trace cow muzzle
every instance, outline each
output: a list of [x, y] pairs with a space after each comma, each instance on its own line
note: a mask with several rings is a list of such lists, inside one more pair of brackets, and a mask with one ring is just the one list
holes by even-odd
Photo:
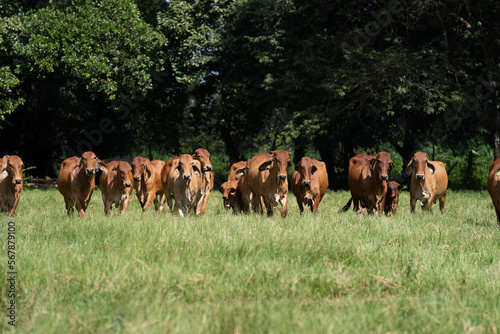
[[95, 173], [95, 169], [87, 169], [86, 171], [87, 175], [94, 175]]
[[205, 171], [212, 171], [213, 169], [212, 165], [206, 165], [204, 168]]
[[228, 198], [228, 196], [223, 196], [223, 200], [227, 200]]
[[285, 175], [279, 175], [279, 179], [282, 180], [286, 180], [287, 176]]
[[183, 179], [186, 181], [190, 181], [191, 179], [191, 175], [189, 174], [185, 174], [187, 175], [183, 175]]
[[380, 177], [382, 181], [387, 181], [389, 179], [388, 176], [389, 175], [383, 175]]
[[135, 176], [132, 178], [136, 181], [139, 181], [140, 179], [140, 177], [139, 176]]
[[128, 187], [126, 188], [131, 187], [131, 183], [130, 182], [126, 182], [128, 183], [125, 183], [125, 187]]
[[304, 181], [303, 184], [303, 186], [308, 187], [310, 187], [311, 182], [309, 181]]
[[15, 184], [21, 184], [22, 182], [22, 180], [20, 179], [15, 179], [14, 183], [15, 181]]
[[420, 180], [424, 180], [425, 177], [424, 174], [417, 174], [416, 177], [416, 179]]

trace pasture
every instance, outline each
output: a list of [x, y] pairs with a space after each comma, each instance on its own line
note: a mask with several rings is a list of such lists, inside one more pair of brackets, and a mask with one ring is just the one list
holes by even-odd
[[[500, 326], [500, 232], [489, 196], [486, 192], [449, 191], [444, 216], [435, 205], [433, 214], [409, 214], [409, 192], [402, 192], [397, 215], [393, 217], [358, 215], [350, 211], [341, 215], [337, 212], [350, 197], [348, 192], [327, 192], [317, 215], [299, 216], [296, 199], [289, 193], [289, 217], [282, 219], [277, 209], [272, 219], [262, 215], [234, 215], [223, 210], [220, 192], [212, 192], [206, 216], [183, 218], [169, 212], [157, 213], [153, 210], [142, 213], [134, 191], [128, 211], [122, 216], [115, 208], [109, 217], [105, 217], [99, 188], [94, 192], [85, 220], [66, 216], [63, 198], [56, 189], [32, 190], [24, 188], [15, 219], [2, 215], [0, 238], [3, 248], [0, 267], [7, 280], [7, 222], [16, 222], [17, 309], [16, 330], [21, 333], [382, 333], [497, 333]], [[5, 314], [8, 304], [6, 284], [1, 284], [2, 332], [13, 331]]]

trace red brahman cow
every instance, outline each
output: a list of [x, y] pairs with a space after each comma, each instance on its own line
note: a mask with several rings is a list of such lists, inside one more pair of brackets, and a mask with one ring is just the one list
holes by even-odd
[[489, 168], [489, 175], [487, 183], [487, 188], [492, 200], [494, 206], [496, 211], [497, 219], [499, 226], [500, 224], [500, 158], [491, 164]]
[[241, 161], [233, 164], [230, 168], [228, 176], [228, 181], [222, 184], [219, 189], [223, 196], [223, 204], [226, 209], [232, 208], [235, 214], [237, 211], [249, 213], [249, 198], [245, 203], [243, 199], [243, 195], [248, 189], [248, 184], [246, 181], [245, 173], [248, 170], [247, 161]]
[[409, 175], [413, 174], [411, 178], [410, 195], [411, 212], [415, 213], [415, 205], [417, 200], [421, 200], [421, 206], [423, 211], [430, 211], [433, 203], [439, 200], [441, 213], [444, 213], [448, 179], [447, 173], [444, 164], [439, 161], [429, 161], [428, 155], [423, 152], [416, 152], [407, 166], [406, 173]]
[[191, 216], [193, 212], [197, 213], [197, 206], [201, 197], [202, 186], [203, 182], [202, 178], [201, 163], [197, 160], [193, 159], [192, 155], [185, 154], [175, 161], [168, 176], [168, 184], [173, 186], [173, 191], [175, 199], [175, 206], [181, 216], [183, 216], [187, 213]]
[[387, 191], [385, 203], [384, 207], [384, 211], [386, 215], [395, 215], [396, 213], [397, 208], [399, 199], [399, 190], [401, 187], [401, 185], [395, 181], [390, 181], [388, 182], [387, 183]]
[[77, 157], [68, 158], [62, 162], [58, 179], [58, 189], [64, 198], [68, 215], [72, 215], [74, 205], [80, 215], [83, 219], [90, 200], [95, 187], [95, 173], [100, 170], [105, 174], [109, 173], [106, 165], [102, 160], [98, 159], [93, 152], [84, 152], [81, 158]]
[[214, 178], [212, 170], [213, 170], [212, 165], [209, 158], [210, 154], [206, 149], [198, 148], [193, 155], [193, 159], [197, 160], [201, 163], [202, 173], [202, 181], [201, 196], [200, 201], [197, 205], [197, 214], [205, 214], [208, 202], [210, 195], [210, 193], [214, 186]]
[[303, 157], [296, 165], [291, 181], [291, 188], [296, 198], [301, 214], [305, 212], [303, 204], [310, 206], [311, 212], [316, 213], [319, 205], [329, 185], [327, 172], [325, 163], [308, 157]]
[[161, 174], [161, 178], [163, 190], [165, 194], [167, 203], [171, 212], [173, 207], [172, 198], [174, 194], [174, 189], [173, 182], [170, 186], [168, 183], [168, 176], [174, 165], [177, 166], [180, 157], [173, 157], [167, 161], [162, 169]]
[[386, 152], [381, 152], [375, 156], [371, 156], [364, 154], [359, 154], [351, 158], [349, 164], [348, 179], [348, 183], [351, 194], [351, 198], [341, 211], [348, 211], [352, 201], [354, 202], [353, 206], [355, 211], [360, 212], [368, 211], [368, 213], [380, 213], [384, 210], [387, 188], [387, 182], [391, 171], [394, 167], [390, 154]]
[[260, 207], [260, 200], [263, 199], [267, 212], [268, 217], [273, 215], [273, 206], [277, 206], [279, 202], [282, 206], [281, 213], [282, 217], [286, 217], [288, 212], [287, 206], [288, 202], [288, 191], [287, 168], [291, 166], [290, 153], [282, 150], [277, 150], [270, 153], [264, 153], [254, 156], [251, 160], [248, 172], [248, 183], [252, 196], [252, 204], [254, 212], [258, 212]]
[[0, 208], [2, 212], [5, 212], [14, 217], [23, 187], [23, 179], [24, 181], [22, 170], [24, 165], [20, 157], [16, 155], [5, 155], [1, 161], [0, 170]]
[[111, 209], [113, 203], [117, 209], [120, 206], [122, 214], [126, 212], [129, 202], [129, 198], [133, 189], [133, 178], [132, 169], [129, 163], [122, 161], [113, 161], [106, 164], [108, 170], [108, 174], [101, 173], [100, 182], [105, 215], [108, 215]]
[[219, 188], [219, 190], [222, 194], [223, 198], [223, 204], [225, 209], [227, 210], [232, 207], [234, 214], [241, 206], [240, 200], [238, 197], [237, 186], [238, 188], [238, 181], [233, 180], [231, 181], [227, 181], [222, 184]]
[[132, 170], [134, 182], [134, 187], [136, 190], [136, 195], [140, 203], [142, 210], [146, 211], [154, 201], [156, 211], [162, 212], [166, 198], [162, 182], [162, 170], [166, 162], [159, 160], [150, 161], [148, 158], [139, 157], [135, 157], [132, 162]]

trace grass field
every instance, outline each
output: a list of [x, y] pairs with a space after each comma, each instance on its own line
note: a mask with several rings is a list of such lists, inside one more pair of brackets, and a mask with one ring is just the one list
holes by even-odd
[[7, 225], [11, 221], [16, 223], [16, 331], [22, 333], [379, 333], [497, 333], [500, 325], [500, 232], [489, 196], [486, 192], [448, 192], [446, 215], [441, 215], [437, 207], [434, 214], [409, 214], [409, 193], [402, 193], [396, 217], [358, 215], [351, 211], [343, 214], [336, 213], [348, 200], [349, 192], [328, 192], [320, 206], [320, 214], [300, 216], [294, 196], [290, 196], [288, 217], [284, 219], [277, 215], [271, 218], [259, 215], [233, 215], [222, 208], [222, 197], [217, 191], [212, 193], [207, 214], [203, 217], [181, 218], [172, 213], [141, 212], [135, 193], [127, 214], [122, 216], [115, 210], [110, 217], [105, 217], [99, 189], [94, 193], [86, 218], [66, 217], [63, 198], [55, 189], [23, 191], [16, 218], [2, 217], [0, 267], [5, 276], [1, 289], [1, 315], [0, 332], [12, 331], [6, 311], [9, 304], [7, 278]]

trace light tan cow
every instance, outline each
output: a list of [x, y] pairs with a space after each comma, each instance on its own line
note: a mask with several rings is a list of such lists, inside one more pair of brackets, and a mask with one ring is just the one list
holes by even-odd
[[200, 148], [195, 151], [193, 155], [193, 159], [197, 160], [201, 163], [202, 177], [203, 182], [202, 183], [201, 196], [200, 201], [197, 205], [197, 215], [205, 214], [208, 202], [210, 195], [210, 193], [214, 186], [214, 181], [213, 168], [210, 159], [210, 153], [206, 149]]
[[24, 179], [22, 171], [24, 165], [20, 157], [16, 155], [4, 155], [0, 164], [0, 208], [2, 212], [6, 212], [12, 216], [15, 216], [16, 209], [19, 202], [23, 186]]
[[296, 198], [301, 214], [304, 214], [304, 204], [310, 206], [311, 212], [316, 213], [319, 205], [329, 185], [327, 172], [325, 163], [308, 157], [304, 157], [296, 164], [295, 171], [292, 176], [291, 185], [292, 191]]
[[58, 190], [63, 195], [65, 202], [67, 214], [72, 215], [74, 205], [80, 215], [83, 219], [90, 200], [95, 187], [95, 173], [100, 170], [107, 175], [108, 169], [106, 165], [102, 160], [98, 159], [93, 152], [84, 152], [81, 158], [77, 157], [68, 158], [62, 162], [58, 178]]
[[197, 160], [193, 159], [192, 155], [184, 154], [178, 160], [174, 161], [167, 180], [169, 187], [172, 185], [175, 199], [175, 207], [181, 216], [188, 214], [192, 216], [193, 212], [196, 213], [197, 206], [201, 197], [202, 184], [203, 182], [202, 178], [201, 163]]
[[120, 206], [121, 213], [125, 213], [129, 203], [129, 199], [133, 189], [133, 179], [132, 168], [129, 163], [122, 161], [113, 161], [106, 164], [108, 170], [107, 174], [102, 173], [100, 179], [100, 183], [105, 215], [109, 215], [113, 203], [117, 209]]
[[135, 157], [132, 162], [132, 169], [134, 181], [134, 187], [136, 190], [136, 195], [140, 203], [142, 210], [146, 211], [154, 201], [156, 211], [163, 211], [164, 205], [166, 198], [162, 182], [162, 170], [166, 162], [159, 160], [150, 161], [148, 158], [139, 157]]
[[252, 194], [252, 205], [254, 212], [260, 211], [260, 200], [262, 199], [267, 210], [267, 216], [273, 216], [273, 206], [277, 206], [279, 202], [282, 205], [281, 216], [286, 218], [288, 211], [287, 205], [288, 203], [288, 191], [287, 168], [291, 166], [290, 152], [282, 150], [277, 150], [270, 153], [264, 153], [254, 156], [251, 160], [248, 172], [248, 182], [249, 188]]
[[439, 201], [441, 213], [444, 213], [447, 188], [448, 182], [448, 178], [445, 166], [441, 161], [430, 161], [428, 155], [423, 152], [416, 152], [406, 168], [406, 174], [411, 175], [410, 198], [411, 212], [415, 213], [415, 205], [417, 200], [421, 200], [421, 206], [423, 211], [430, 211], [434, 202]]

